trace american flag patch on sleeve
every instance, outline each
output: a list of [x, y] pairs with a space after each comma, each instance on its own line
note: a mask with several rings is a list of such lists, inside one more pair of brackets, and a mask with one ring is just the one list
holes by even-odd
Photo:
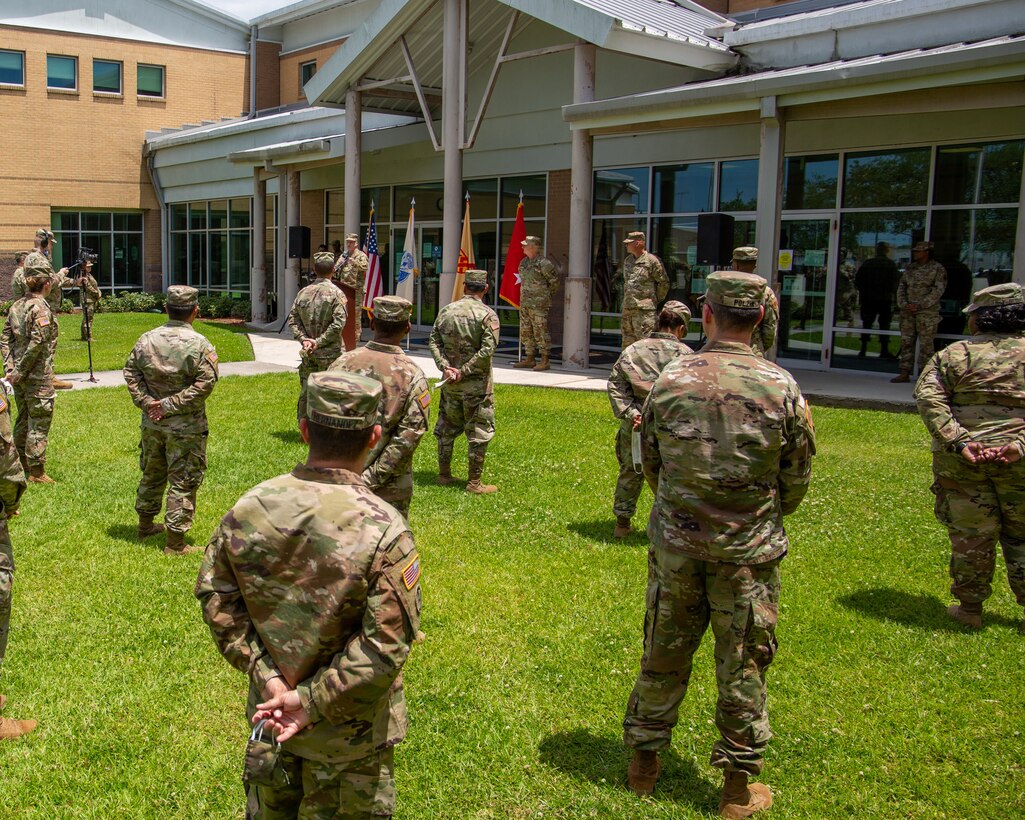
[[402, 571], [403, 581], [407, 590], [410, 590], [418, 583], [420, 575], [420, 559], [417, 554]]
[[430, 390], [424, 391], [421, 395], [416, 398], [421, 407], [425, 409], [429, 406], [431, 398], [430, 395]]

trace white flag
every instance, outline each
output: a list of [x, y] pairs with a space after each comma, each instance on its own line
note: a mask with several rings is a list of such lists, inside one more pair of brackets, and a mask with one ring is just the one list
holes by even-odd
[[415, 202], [410, 208], [408, 224], [396, 286], [396, 295], [406, 299], [412, 303], [415, 301], [414, 290], [415, 279], [419, 272], [415, 254], [416, 248], [414, 221]]

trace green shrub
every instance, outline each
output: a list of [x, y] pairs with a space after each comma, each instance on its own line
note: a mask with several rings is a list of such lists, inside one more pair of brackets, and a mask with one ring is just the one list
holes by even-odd
[[162, 312], [164, 304], [164, 294], [138, 293], [123, 293], [117, 296], [103, 296], [99, 301], [99, 312], [117, 313], [136, 312]]
[[5, 300], [0, 303], [0, 315], [6, 316], [9, 312], [14, 300]]

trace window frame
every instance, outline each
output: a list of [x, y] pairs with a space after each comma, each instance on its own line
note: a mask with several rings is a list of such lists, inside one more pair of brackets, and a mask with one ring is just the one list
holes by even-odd
[[[47, 91], [62, 93], [78, 93], [80, 76], [79, 71], [79, 61], [77, 56], [72, 55], [47, 53], [46, 58], [47, 63], [46, 78], [46, 83]], [[50, 84], [50, 62], [51, 58], [72, 61], [74, 68], [74, 85], [70, 87], [55, 86]]]
[[[93, 71], [92, 90], [94, 94], [117, 96], [123, 96], [124, 86], [124, 65], [123, 61], [93, 57]], [[97, 88], [96, 83], [96, 63], [104, 63], [110, 65], [116, 65], [118, 69], [118, 86], [117, 90], [112, 90], [104, 88]]]
[[[165, 65], [146, 63], [139, 62], [136, 66], [136, 96], [140, 98], [151, 100], [161, 100], [166, 99], [167, 89], [167, 73]], [[155, 94], [141, 91], [139, 85], [139, 71], [144, 68], [155, 68], [160, 70], [161, 74], [161, 90], [159, 94]]]
[[0, 81], [0, 87], [11, 88], [25, 88], [26, 84], [26, 55], [25, 51], [14, 49], [1, 48], [0, 53], [16, 54], [20, 56], [21, 60], [21, 83]]
[[[314, 75], [315, 76], [318, 70], [317, 59], [299, 62], [299, 85], [301, 91]], [[303, 80], [304, 70], [311, 66], [313, 67], [313, 72], [307, 80]]]

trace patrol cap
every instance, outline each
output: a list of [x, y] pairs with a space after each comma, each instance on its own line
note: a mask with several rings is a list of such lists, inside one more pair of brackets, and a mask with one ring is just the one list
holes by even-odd
[[744, 246], [733, 249], [732, 261], [745, 261], [743, 262], [757, 261], [758, 257], [758, 248], [751, 246]]
[[14, 260], [17, 264], [23, 256], [27, 256], [29, 252], [27, 251], [15, 251], [13, 255]]
[[323, 252], [318, 252], [313, 255], [313, 261], [314, 265], [322, 265], [333, 266], [335, 262], [335, 258], [334, 254], [328, 251], [321, 251]]
[[934, 243], [930, 241], [922, 241], [915, 243], [912, 247], [912, 251], [926, 251], [934, 249]]
[[640, 231], [632, 231], [634, 232], [629, 232], [624, 240], [624, 243], [630, 243], [635, 241], [639, 241], [643, 242], [647, 240], [644, 232]]
[[375, 319], [388, 322], [408, 322], [411, 316], [412, 306], [411, 302], [404, 298], [392, 295], [376, 297], [373, 301], [373, 315]]
[[377, 423], [383, 387], [378, 380], [346, 371], [324, 371], [310, 374], [307, 385], [307, 418], [314, 423], [337, 429], [364, 430]]
[[[48, 265], [45, 257], [38, 254], [28, 256], [25, 263], [24, 270], [26, 277], [36, 274], [49, 276], [53, 269]], [[32, 264], [28, 264], [31, 260]]]
[[983, 288], [976, 292], [971, 303], [963, 309], [963, 313], [969, 314], [981, 308], [1021, 304], [1025, 303], [1022, 288], [1018, 283], [1004, 283]]
[[540, 238], [536, 236], [528, 236], [521, 242], [521, 246], [532, 245], [540, 248], [542, 243]]
[[709, 275], [706, 280], [706, 288], [705, 297], [709, 302], [735, 308], [756, 308], [763, 305], [767, 283], [765, 279], [757, 274], [735, 271], [719, 271]]
[[464, 277], [464, 282], [468, 284], [483, 285], [487, 284], [489, 275], [487, 271], [476, 269], [466, 270]]
[[26, 285], [30, 291], [36, 292], [46, 285], [47, 282], [51, 281], [49, 272], [43, 269], [31, 269], [27, 274], [25, 278]]
[[178, 308], [187, 308], [196, 306], [198, 303], [198, 289], [189, 286], [179, 285], [173, 285], [168, 288], [167, 293], [167, 302], [168, 306]]
[[55, 238], [53, 232], [45, 228], [41, 228], [36, 231], [35, 235], [37, 239], [41, 239], [45, 238], [51, 241]]
[[350, 233], [345, 235], [345, 241], [352, 241], [357, 243], [359, 242], [359, 238], [357, 234]]
[[691, 312], [689, 308], [685, 303], [675, 300], [670, 300], [665, 303], [662, 308], [662, 313], [667, 313], [671, 316], [679, 319], [686, 323], [690, 322], [691, 316]]

